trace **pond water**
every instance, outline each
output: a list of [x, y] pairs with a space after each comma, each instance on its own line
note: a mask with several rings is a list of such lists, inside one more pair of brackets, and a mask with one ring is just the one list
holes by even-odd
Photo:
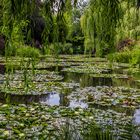
[[[140, 70], [137, 68], [132, 68], [127, 64], [110, 63], [104, 58], [91, 58], [78, 55], [80, 56], [61, 56], [58, 58], [44, 56], [43, 59], [37, 60], [33, 71], [32, 67], [32, 63], [26, 67], [22, 67], [20, 64], [21, 58], [12, 58], [17, 63], [13, 63], [11, 59], [7, 64], [2, 57], [1, 59], [0, 70], [0, 87], [1, 91], [0, 98], [0, 138], [5, 139], [14, 139], [18, 138], [25, 139], [67, 139], [64, 131], [68, 120], [69, 127], [68, 131], [71, 138], [75, 140], [81, 139], [90, 139], [94, 137], [97, 139], [97, 135], [105, 135], [110, 137], [110, 139], [129, 139], [140, 140]], [[12, 63], [12, 70], [9, 67], [9, 74], [6, 73], [6, 66]], [[91, 124], [94, 124], [93, 127], [91, 130]], [[59, 130], [59, 133], [55, 133]], [[74, 129], [74, 134], [72, 129]]]

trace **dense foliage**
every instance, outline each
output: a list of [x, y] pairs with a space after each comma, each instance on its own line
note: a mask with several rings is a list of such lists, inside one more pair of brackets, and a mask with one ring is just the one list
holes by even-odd
[[140, 103], [140, 0], [0, 0], [0, 139], [20, 139], [79, 140], [109, 140], [120, 139], [127, 140], [140, 138], [140, 111], [139, 107]]
[[96, 48], [96, 55], [98, 56], [102, 56], [112, 52], [116, 51], [115, 47], [119, 41], [121, 41], [124, 39], [130, 38], [134, 39], [138, 39], [140, 35], [140, 18], [139, 20], [140, 14], [139, 7], [137, 7], [135, 1], [129, 1], [124, 0], [120, 1], [116, 0], [112, 1], [113, 0], [107, 0], [103, 2], [102, 0], [90, 0], [90, 3], [84, 14], [82, 15], [81, 20], [81, 24], [85, 37], [85, 44], [86, 50], [92, 51], [94, 47], [95, 50]]
[[140, 19], [139, 0], [135, 1], [123, 0], [120, 1], [116, 0], [115, 1], [109, 0], [101, 1], [103, 0], [91, 0], [87, 1], [83, 0], [78, 1], [74, 0], [59, 1], [53, 0], [49, 1], [33, 0], [32, 1], [26, 0], [22, 1], [12, 0], [1, 0], [0, 9], [1, 13], [0, 18], [0, 34], [5, 37], [7, 49], [10, 51], [19, 47], [25, 46], [25, 44], [41, 49], [43, 53], [51, 54], [52, 52], [56, 54], [63, 54], [80, 53], [84, 53], [82, 52], [93, 54], [97, 56], [104, 56], [110, 53], [114, 53], [116, 51], [117, 45], [120, 42], [128, 38], [135, 40], [139, 40], [140, 32]]

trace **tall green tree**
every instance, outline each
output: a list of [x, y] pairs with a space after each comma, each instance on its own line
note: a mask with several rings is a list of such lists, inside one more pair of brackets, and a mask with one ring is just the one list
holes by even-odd
[[[85, 12], [81, 18], [81, 26], [83, 30], [85, 38], [85, 43], [86, 51], [88, 50], [90, 53], [94, 50], [92, 49], [96, 50], [96, 55], [99, 56], [103, 56], [107, 54], [115, 51], [115, 47], [117, 32], [116, 30], [121, 26], [123, 25], [124, 21], [123, 3], [125, 2], [127, 6], [126, 9], [129, 14], [130, 8], [130, 7], [132, 4], [135, 8], [136, 9], [137, 2], [135, 0], [129, 1], [131, 0], [120, 0], [122, 1], [114, 0], [115, 1], [109, 0], [90, 0], [89, 5]], [[135, 17], [130, 17], [133, 18]]]
[[[26, 30], [27, 24], [29, 24], [31, 22], [31, 18], [33, 18], [37, 16], [41, 16], [45, 19], [46, 25], [45, 30], [43, 33], [42, 37], [45, 41], [51, 33], [52, 40], [55, 41], [59, 40], [60, 36], [63, 34], [62, 27], [64, 23], [64, 18], [63, 14], [65, 11], [67, 6], [75, 5], [76, 1], [77, 0], [64, 0], [66, 1], [60, 0], [42, 0], [44, 1], [38, 0], [3, 0], [0, 6], [2, 7], [2, 19], [1, 21], [3, 22], [1, 30], [1, 33], [5, 35], [8, 39], [10, 42], [11, 35], [13, 30], [14, 30], [16, 24], [18, 24], [19, 24], [18, 29], [16, 25], [17, 35], [18, 34], [20, 33], [22, 36], [21, 31], [22, 29], [20, 23], [24, 21], [24, 25], [22, 25]], [[35, 23], [33, 21], [32, 26], [27, 27], [29, 32], [26, 35], [25, 33], [26, 36], [30, 36], [31, 29], [30, 29], [28, 29], [33, 27]]]

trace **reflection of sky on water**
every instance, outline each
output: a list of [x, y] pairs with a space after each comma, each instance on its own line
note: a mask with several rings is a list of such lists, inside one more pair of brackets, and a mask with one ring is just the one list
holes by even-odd
[[136, 109], [134, 114], [133, 123], [135, 125], [139, 125], [140, 127], [140, 109]]
[[86, 103], [79, 101], [71, 101], [69, 107], [73, 108], [76, 107], [87, 108], [88, 107], [87, 103]]
[[4, 80], [0, 80], [0, 84], [3, 84], [4, 82]]
[[[132, 122], [134, 126], [135, 124], [137, 127], [134, 133], [133, 134], [132, 139], [135, 140], [140, 140], [139, 130], [140, 124], [140, 109], [136, 109], [134, 114]], [[138, 133], [137, 131], [138, 128]]]
[[[48, 95], [45, 99], [43, 98], [41, 102], [47, 104], [51, 106], [58, 105], [65, 105], [63, 104], [64, 100], [63, 102], [64, 98], [61, 94], [55, 93], [51, 93], [49, 94]], [[69, 107], [73, 108], [77, 107], [86, 108], [88, 107], [87, 103], [85, 103], [81, 101], [72, 101], [74, 100], [70, 101], [71, 102], [68, 101], [66, 102], [70, 102], [68, 104]]]
[[42, 101], [42, 102], [52, 106], [56, 105], [60, 105], [60, 99], [59, 94], [55, 93], [50, 94], [52, 93], [48, 94], [49, 95], [45, 98], [46, 99]]

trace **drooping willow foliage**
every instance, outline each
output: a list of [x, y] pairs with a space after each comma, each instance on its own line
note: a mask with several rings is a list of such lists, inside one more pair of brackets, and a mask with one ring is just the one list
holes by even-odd
[[[60, 43], [64, 44], [66, 40], [68, 33], [70, 29], [69, 26], [71, 23], [72, 9], [76, 6], [77, 0], [54, 0], [50, 2], [51, 1], [44, 1], [45, 5], [43, 8], [42, 12], [46, 22], [46, 27], [43, 33], [43, 37], [45, 42], [45, 46], [49, 45], [48, 47], [49, 49], [50, 44], [53, 43], [54, 48], [53, 52], [56, 54], [58, 53], [59, 49], [59, 43], [62, 44]], [[49, 5], [51, 4], [51, 6]], [[47, 40], [46, 38], [47, 36]]]
[[[34, 34], [40, 34], [40, 30], [44, 30], [42, 31], [44, 32], [41, 31], [41, 39], [46, 46], [51, 42], [59, 42], [62, 37], [62, 42], [65, 38], [65, 34], [64, 31], [65, 23], [64, 14], [67, 10], [71, 11], [72, 7], [76, 4], [77, 0], [23, 0], [0, 0], [0, 35], [4, 36], [5, 38], [5, 51], [6, 61], [8, 64], [8, 58], [11, 59], [10, 57], [15, 51], [17, 47], [21, 47], [25, 45], [26, 43], [30, 42], [35, 38]], [[30, 80], [27, 79], [28, 75], [27, 70], [29, 65], [33, 65], [34, 58], [29, 59], [26, 66], [26, 59], [23, 58], [21, 58], [21, 62], [25, 63], [25, 65], [23, 64], [22, 68], [24, 75], [25, 87], [28, 88], [28, 83], [26, 82]], [[9, 82], [8, 76], [7, 78], [7, 82], [6, 86], [9, 86], [8, 80]], [[45, 28], [41, 29], [42, 27], [41, 23], [42, 24], [44, 24]], [[9, 68], [7, 68], [7, 73], [9, 70]], [[59, 48], [55, 48], [56, 51]]]
[[[1, 0], [0, 9], [3, 16], [1, 16], [0, 22], [2, 22], [0, 29], [1, 29], [0, 32], [5, 35], [8, 39], [9, 41], [9, 37], [13, 37], [11, 35], [14, 29], [15, 30], [18, 32], [13, 35], [15, 35], [19, 34], [27, 37], [30, 38], [30, 35], [33, 29], [32, 29], [36, 23], [32, 22], [34, 19], [35, 18], [40, 16], [44, 18], [45, 20], [45, 29], [42, 35], [42, 37], [44, 40], [45, 41], [50, 39], [48, 39], [49, 35], [50, 35], [52, 39], [51, 41], [57, 41], [59, 37], [59, 33], [61, 36], [62, 32], [62, 29], [61, 31], [62, 25], [64, 29], [65, 24], [64, 13], [68, 10], [69, 12], [76, 3], [76, 0], [43, 0], [45, 1], [37, 0]], [[26, 34], [20, 33], [24, 31], [23, 30], [27, 33]], [[27, 27], [30, 22], [32, 25], [28, 27]], [[28, 30], [27, 32], [24, 30]]]
[[[129, 26], [136, 26], [132, 28], [134, 29], [136, 27], [137, 29], [140, 24], [138, 16], [139, 16], [139, 12], [138, 1], [132, 0], [90, 0], [89, 5], [89, 6], [82, 17], [81, 18], [81, 26], [83, 30], [85, 37], [85, 47], [87, 52], [87, 49], [90, 53], [94, 50], [96, 50], [96, 55], [98, 56], [102, 56], [115, 51], [115, 47], [116, 41], [118, 41], [125, 36], [127, 35], [123, 35], [120, 38], [120, 34], [125, 34], [126, 31], [129, 32], [128, 30], [130, 30]], [[129, 36], [126, 36], [129, 37], [130, 35], [129, 33]], [[135, 32], [137, 32], [136, 29]], [[126, 24], [127, 21], [127, 26]]]
[[117, 36], [116, 39], [117, 42], [121, 40], [122, 39], [129, 38], [137, 40], [139, 38], [140, 34], [140, 9], [138, 5], [139, 1], [139, 0], [137, 1], [123, 1], [121, 4], [121, 6], [123, 18], [120, 19], [120, 21], [121, 21], [119, 26], [117, 26], [116, 31]]

